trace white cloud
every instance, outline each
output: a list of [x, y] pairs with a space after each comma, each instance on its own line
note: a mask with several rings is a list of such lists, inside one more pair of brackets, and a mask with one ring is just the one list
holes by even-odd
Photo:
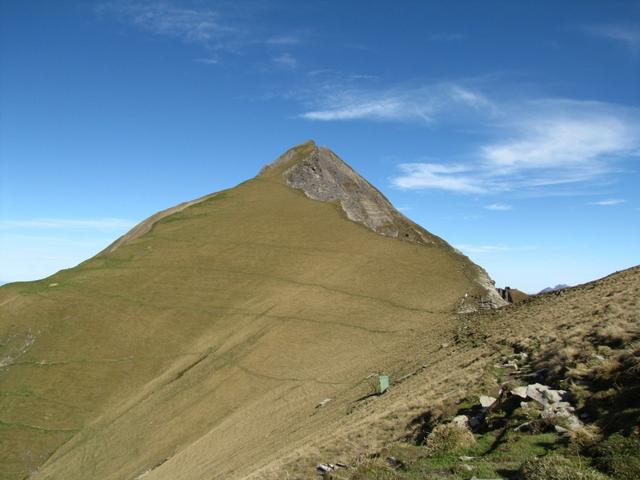
[[136, 223], [130, 220], [115, 218], [79, 219], [41, 218], [39, 219], [13, 220], [0, 220], [0, 229], [68, 229], [103, 230], [118, 230], [132, 228]]
[[283, 68], [291, 70], [295, 70], [297, 67], [297, 60], [289, 53], [285, 53], [282, 54], [273, 58], [272, 57], [272, 62], [277, 66]]
[[[524, 120], [521, 125], [516, 125], [517, 134], [519, 138], [495, 143], [482, 148], [482, 154], [486, 161], [497, 167], [506, 168], [529, 168], [580, 165], [588, 164], [604, 156], [615, 155], [633, 151], [640, 143], [640, 132], [637, 124], [631, 124], [601, 106], [585, 112], [585, 105], [574, 101], [572, 106], [560, 101], [559, 105], [548, 104], [543, 113]], [[575, 112], [566, 112], [567, 107], [574, 107]]]
[[591, 35], [620, 43], [629, 49], [635, 54], [640, 53], [640, 26], [636, 26], [616, 24], [605, 24], [603, 25], [595, 25], [586, 27], [586, 31], [590, 33]]
[[421, 118], [422, 120], [429, 121], [430, 117], [428, 109], [414, 108], [415, 107], [408, 108], [404, 101], [391, 97], [389, 98], [380, 98], [371, 100], [359, 99], [354, 102], [345, 102], [340, 106], [337, 105], [329, 109], [323, 110], [317, 110], [304, 113], [301, 117], [311, 120], [329, 121], [338, 120], [372, 119], [377, 120], [402, 120], [408, 118]]
[[465, 166], [447, 165], [432, 163], [407, 163], [398, 165], [403, 174], [392, 179], [392, 184], [397, 187], [403, 189], [436, 189], [466, 193], [485, 193], [485, 188], [479, 185], [477, 180], [471, 176], [465, 176]]
[[329, 87], [322, 90], [320, 97], [310, 100], [314, 108], [300, 115], [301, 117], [309, 120], [328, 121], [360, 120], [391, 121], [419, 121], [425, 123], [432, 123], [439, 117], [456, 113], [461, 110], [492, 109], [492, 103], [480, 93], [455, 84], [444, 83], [408, 89], [367, 90], [359, 89], [344, 90]]
[[487, 136], [499, 137], [480, 146], [476, 150], [464, 153], [467, 159], [452, 166], [444, 162], [405, 163], [398, 166], [402, 173], [390, 180], [395, 187], [406, 189], [443, 189], [465, 193], [493, 193], [517, 190], [521, 192], [548, 189], [554, 186], [592, 182], [614, 172], [616, 163], [621, 160], [637, 157], [640, 146], [640, 113], [635, 109], [597, 102], [555, 99], [551, 100], [514, 102], [496, 107], [500, 114], [486, 120]]
[[478, 92], [475, 92], [457, 85], [451, 85], [449, 88], [449, 94], [454, 101], [464, 104], [472, 108], [493, 108], [492, 103], [483, 95]]
[[499, 211], [505, 211], [512, 210], [512, 206], [507, 204], [501, 203], [493, 203], [491, 204], [487, 205], [483, 208], [490, 210]]
[[625, 201], [627, 200], [619, 199], [607, 199], [593, 202], [589, 203], [592, 205], [605, 206], [612, 206], [619, 205], [627, 202]]

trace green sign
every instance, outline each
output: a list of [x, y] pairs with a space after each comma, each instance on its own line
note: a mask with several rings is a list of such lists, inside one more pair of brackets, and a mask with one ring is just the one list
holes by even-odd
[[386, 375], [379, 375], [378, 378], [379, 382], [378, 383], [378, 393], [381, 394], [387, 391], [389, 387], [389, 377]]

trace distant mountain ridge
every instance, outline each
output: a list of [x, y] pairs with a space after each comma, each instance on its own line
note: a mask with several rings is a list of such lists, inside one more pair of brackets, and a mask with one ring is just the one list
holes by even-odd
[[559, 284], [553, 287], [548, 287], [543, 289], [539, 292], [537, 293], [542, 294], [552, 292], [560, 290], [567, 288], [571, 287], [570, 286], [566, 284]]

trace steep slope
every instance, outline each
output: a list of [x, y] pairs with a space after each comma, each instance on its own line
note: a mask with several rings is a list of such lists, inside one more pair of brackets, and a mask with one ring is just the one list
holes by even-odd
[[[500, 302], [485, 272], [442, 241], [401, 216], [378, 192], [329, 151], [308, 142], [290, 150], [257, 177], [238, 186], [156, 214], [90, 260], [41, 281], [5, 285], [0, 290], [0, 478], [75, 479], [159, 479], [242, 478], [310, 439], [320, 426], [339, 425], [347, 405], [367, 392], [367, 374], [384, 371], [398, 377], [415, 366], [410, 354], [448, 329], [455, 311]], [[315, 410], [317, 402], [331, 397], [333, 408]], [[321, 178], [311, 182], [307, 174], [319, 165]]]
[[[315, 441], [267, 467], [256, 478], [310, 478], [319, 463], [344, 463], [350, 467], [332, 472], [333, 479], [356, 480], [391, 478], [400, 480], [422, 478], [461, 480], [471, 478], [522, 478], [518, 473], [523, 463], [531, 463], [535, 456], [551, 455], [548, 460], [559, 464], [564, 457], [572, 462], [575, 470], [556, 476], [549, 471], [525, 478], [637, 478], [640, 471], [640, 402], [640, 265], [586, 284], [532, 297], [500, 309], [459, 316], [451, 325], [448, 342], [415, 353], [423, 365], [381, 397], [359, 404], [335, 435], [318, 435]], [[566, 397], [585, 427], [569, 433], [554, 429], [554, 417], [541, 421], [535, 429], [517, 429], [528, 420], [521, 417], [522, 410], [508, 413], [489, 409], [484, 424], [475, 430], [476, 445], [430, 456], [423, 442], [435, 425], [444, 425], [457, 415], [469, 412], [469, 407], [478, 404], [479, 395], [488, 395], [503, 398], [503, 405], [520, 406], [523, 398], [499, 397], [517, 385], [536, 382], [566, 390]], [[602, 477], [594, 468], [613, 476]]]

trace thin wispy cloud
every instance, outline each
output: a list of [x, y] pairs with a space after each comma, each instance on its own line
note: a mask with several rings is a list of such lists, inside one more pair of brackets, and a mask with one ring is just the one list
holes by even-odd
[[216, 65], [220, 63], [220, 60], [217, 58], [198, 58], [194, 60], [195, 62], [200, 63], [207, 65]]
[[78, 219], [43, 218], [37, 219], [0, 220], [0, 229], [71, 229], [94, 230], [118, 230], [132, 228], [136, 223], [130, 220], [117, 218]]
[[486, 205], [484, 208], [488, 210], [499, 211], [507, 211], [512, 210], [513, 207], [511, 205], [502, 203], [491, 203], [493, 204]]
[[462, 165], [450, 165], [435, 163], [406, 163], [398, 165], [403, 175], [395, 177], [392, 181], [393, 185], [402, 189], [413, 189], [417, 190], [426, 189], [437, 189], [441, 190], [465, 193], [486, 193], [487, 191], [474, 176], [472, 171], [468, 173], [468, 168]]
[[368, 120], [380, 121], [401, 121], [405, 122], [418, 121], [430, 124], [435, 122], [438, 117], [455, 113], [462, 109], [491, 109], [491, 102], [480, 93], [456, 84], [436, 84], [417, 88], [376, 90], [351, 89], [343, 90], [332, 88], [321, 91], [320, 97], [311, 100], [315, 107], [301, 114], [301, 118], [318, 121]]
[[601, 25], [593, 25], [585, 28], [586, 31], [593, 36], [601, 38], [618, 43], [628, 49], [635, 54], [640, 54], [640, 25], [606, 24]]
[[273, 64], [280, 68], [291, 70], [295, 70], [298, 64], [297, 60], [294, 56], [287, 52], [286, 52], [272, 58]]
[[611, 206], [620, 205], [626, 203], [626, 200], [620, 199], [604, 199], [606, 200], [594, 201], [596, 202], [591, 202], [590, 205], [605, 206]]
[[152, 2], [148, 1], [115, 1], [100, 4], [97, 8], [97, 12], [102, 15], [111, 15], [123, 22], [154, 35], [162, 36], [177, 39], [183, 42], [197, 44], [214, 49], [228, 48], [232, 46], [243, 32], [235, 26], [230, 25], [223, 17], [219, 10], [196, 4], [190, 7], [180, 3], [174, 3], [167, 1]]
[[[260, 15], [268, 11], [270, 7], [265, 5], [250, 9], [243, 8], [240, 4], [229, 2], [206, 3], [195, 0], [188, 1], [168, 0], [153, 1], [149, 0], [114, 0], [101, 3], [94, 9], [97, 14], [106, 19], [114, 19], [125, 25], [158, 37], [162, 37], [199, 47], [207, 52], [206, 56], [195, 58], [195, 62], [208, 65], [220, 64], [223, 54], [233, 53], [238, 54], [254, 49], [268, 49], [272, 51], [281, 48], [294, 47], [302, 43], [302, 37], [309, 34], [305, 31], [292, 34], [272, 34], [260, 19]], [[273, 58], [274, 62], [290, 69], [295, 63], [295, 59], [287, 53]]]

